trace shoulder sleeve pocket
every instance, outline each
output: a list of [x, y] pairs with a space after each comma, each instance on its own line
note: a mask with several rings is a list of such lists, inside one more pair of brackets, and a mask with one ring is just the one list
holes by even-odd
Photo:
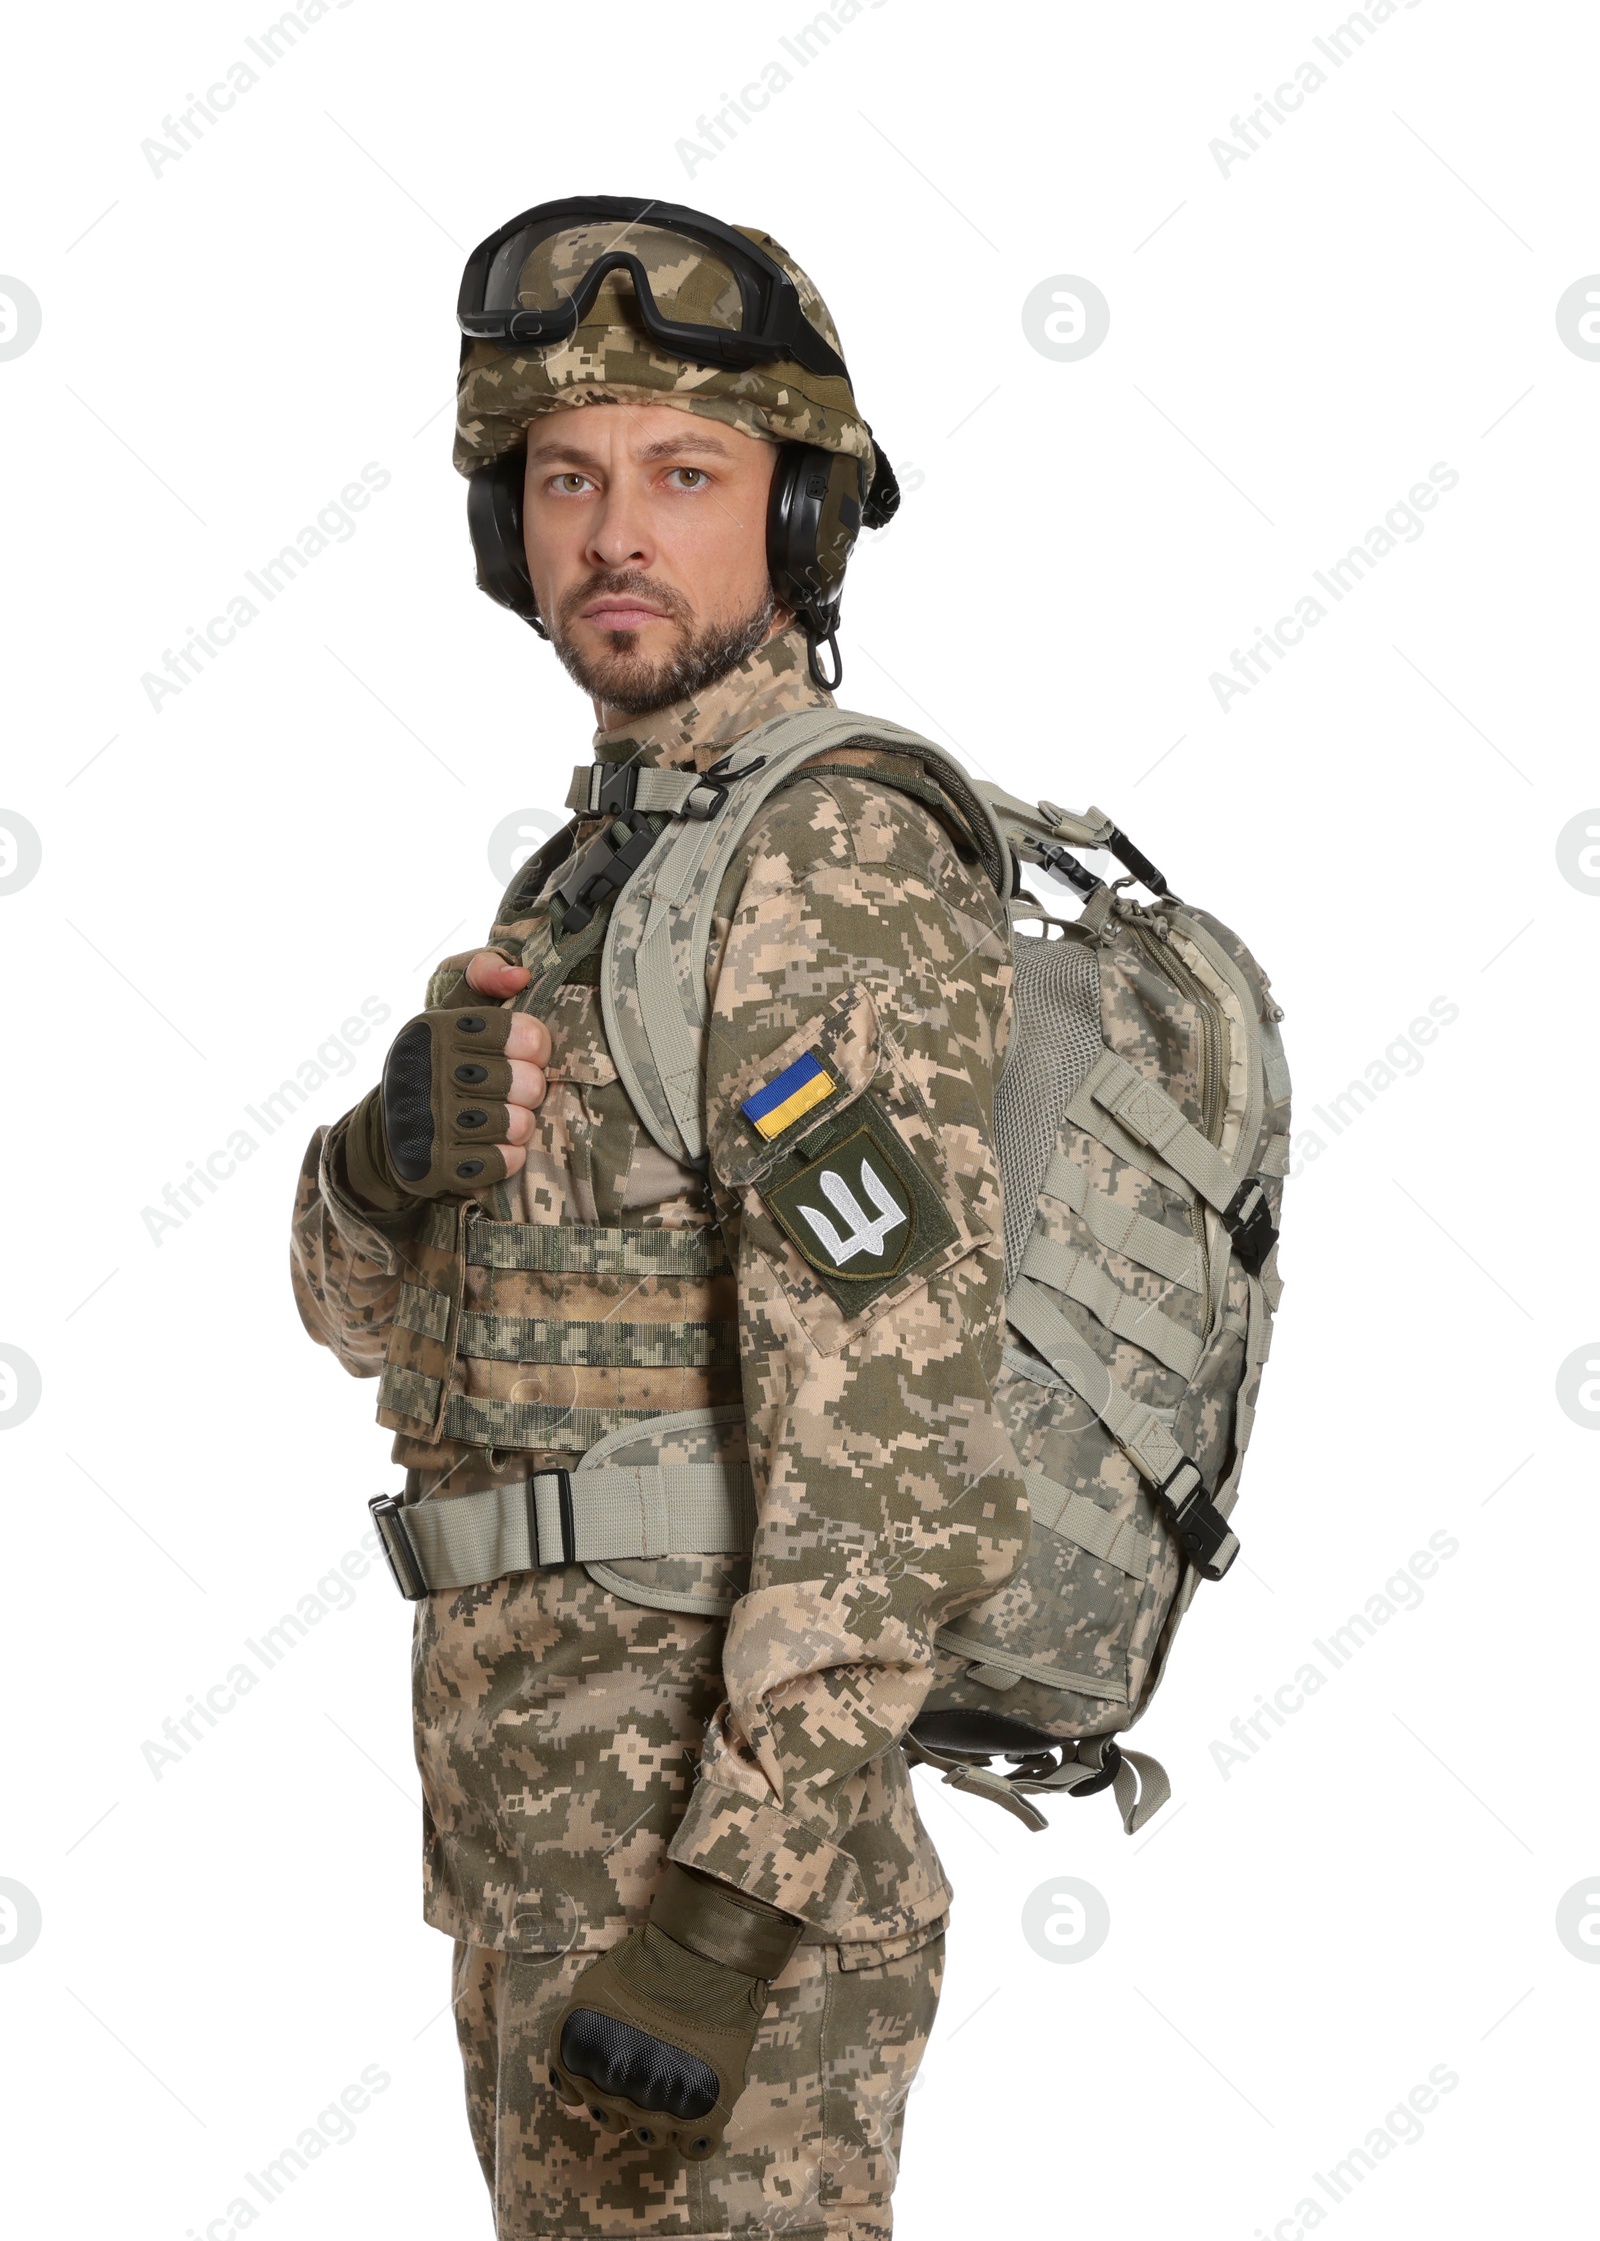
[[712, 1163], [720, 1181], [741, 1195], [747, 1239], [773, 1263], [804, 1320], [868, 1319], [966, 1253], [977, 1241], [933, 1119], [868, 990], [858, 984], [814, 1021], [737, 1074], [712, 1133]]

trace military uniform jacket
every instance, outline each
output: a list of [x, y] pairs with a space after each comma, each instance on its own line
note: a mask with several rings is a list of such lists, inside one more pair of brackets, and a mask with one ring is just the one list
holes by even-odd
[[[343, 1122], [316, 1132], [303, 1166], [293, 1225], [293, 1282], [303, 1321], [354, 1376], [376, 1376], [411, 1498], [439, 1500], [576, 1457], [607, 1433], [675, 1411], [719, 1409], [752, 1465], [756, 1523], [750, 1557], [670, 1556], [522, 1572], [420, 1602], [413, 1659], [416, 1739], [425, 1805], [425, 1915], [448, 1935], [524, 1952], [603, 1947], [643, 1917], [669, 1853], [804, 1919], [808, 1935], [868, 1959], [911, 1948], [941, 1923], [951, 1893], [915, 1806], [901, 1740], [934, 1678], [934, 1630], [1010, 1576], [1027, 1543], [1026, 1492], [990, 1400], [1004, 1325], [1002, 1211], [991, 1106], [1008, 1020], [1010, 965], [1004, 906], [939, 806], [882, 783], [866, 749], [824, 754], [762, 808], [720, 896], [708, 973], [707, 1174], [669, 1158], [643, 1130], [607, 1049], [597, 970], [583, 964], [542, 1008], [554, 1045], [525, 1168], [480, 1206], [375, 1218], [352, 1198], [341, 1160]], [[806, 677], [804, 639], [780, 634], [709, 692], [595, 739], [597, 757], [707, 770], [758, 724], [825, 700]], [[857, 1194], [825, 1210], [805, 1161], [806, 1120], [768, 1143], [743, 1109], [784, 1077], [806, 1081], [819, 1067], [855, 1101], [843, 1161]], [[492, 933], [510, 956], [549, 954], [548, 896], [541, 890]], [[452, 1353], [437, 1344], [453, 1280]], [[853, 1285], [838, 1274], [851, 1255], [873, 1272]]]

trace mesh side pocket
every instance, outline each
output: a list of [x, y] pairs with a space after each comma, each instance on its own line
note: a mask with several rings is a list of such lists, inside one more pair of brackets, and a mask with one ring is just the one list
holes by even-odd
[[995, 1098], [995, 1132], [1003, 1179], [1007, 1285], [1014, 1283], [1033, 1226], [1039, 1190], [1056, 1145], [1065, 1106], [1102, 1051], [1099, 957], [1092, 945], [1071, 935], [1053, 939], [1014, 934], [1015, 990], [1011, 1048]]

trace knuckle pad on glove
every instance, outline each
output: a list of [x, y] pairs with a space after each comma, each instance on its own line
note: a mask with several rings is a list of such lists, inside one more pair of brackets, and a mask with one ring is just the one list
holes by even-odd
[[512, 1084], [512, 1064], [502, 1055], [516, 1015], [491, 1006], [423, 1012], [400, 1029], [386, 1060], [382, 1084], [383, 1125], [389, 1161], [399, 1181], [420, 1196], [481, 1190], [505, 1179], [509, 1171], [503, 1147], [509, 1136], [510, 1110], [506, 1100]]
[[383, 1074], [384, 1129], [391, 1160], [401, 1180], [412, 1184], [426, 1177], [432, 1164], [435, 1135], [432, 1089], [434, 1035], [430, 1021], [424, 1016], [411, 1021], [400, 1032], [390, 1050]]
[[510, 1109], [505, 1103], [490, 1101], [460, 1092], [447, 1103], [446, 1118], [452, 1150], [463, 1148], [475, 1152], [484, 1146], [500, 1144], [507, 1140], [510, 1124]]
[[560, 2056], [569, 2071], [587, 2079], [603, 2093], [628, 2100], [638, 2108], [690, 2122], [709, 2115], [717, 2103], [721, 2087], [716, 2071], [700, 2058], [618, 2018], [579, 2008], [568, 2018], [562, 2032]]

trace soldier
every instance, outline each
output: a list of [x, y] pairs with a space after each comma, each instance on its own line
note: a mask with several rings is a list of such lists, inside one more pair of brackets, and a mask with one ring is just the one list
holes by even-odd
[[[476, 251], [463, 280], [457, 442], [483, 585], [532, 622], [595, 705], [594, 760], [574, 777], [575, 823], [522, 868], [483, 947], [444, 962], [371, 1093], [309, 1145], [294, 1213], [293, 1278], [303, 1322], [354, 1376], [375, 1376], [406, 1493], [378, 1511], [400, 1584], [417, 1598], [413, 1710], [425, 1809], [424, 1916], [454, 1940], [453, 1996], [472, 2127], [502, 2238], [779, 2233], [886, 2239], [906, 2101], [936, 2013], [950, 1888], [917, 1812], [901, 1742], [934, 1677], [934, 1630], [1009, 1577], [1027, 1543], [1026, 1493], [989, 1401], [1002, 1337], [1003, 1237], [991, 1104], [1011, 1000], [1007, 920], [959, 786], [834, 724], [835, 739], [763, 803], [720, 880], [702, 964], [711, 1013], [701, 1049], [667, 1086], [704, 1116], [703, 1159], [641, 1102], [627, 1036], [665, 1034], [679, 988], [647, 970], [649, 893], [632, 876], [676, 818], [716, 823], [726, 792], [789, 718], [833, 709], [822, 660], [855, 527], [893, 510], [894, 478], [857, 409], [830, 315], [806, 276], [768, 236], [663, 205], [587, 199], [525, 212]], [[617, 947], [628, 1003], [601, 984]]]

